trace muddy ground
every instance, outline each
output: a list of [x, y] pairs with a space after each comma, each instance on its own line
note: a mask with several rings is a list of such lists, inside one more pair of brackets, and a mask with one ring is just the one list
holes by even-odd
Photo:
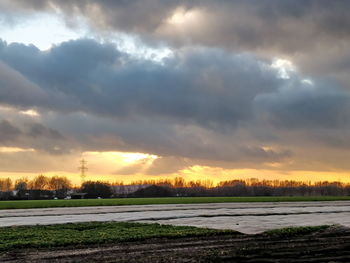
[[130, 242], [122, 244], [113, 244], [100, 246], [96, 246], [63, 248], [51, 250], [23, 250], [0, 254], [0, 262], [153, 262], [274, 262], [350, 262], [350, 228], [338, 226], [333, 226], [327, 229], [307, 234], [288, 236], [288, 234], [274, 235], [264, 233], [255, 235], [237, 234], [201, 238], [153, 239], [142, 242]]

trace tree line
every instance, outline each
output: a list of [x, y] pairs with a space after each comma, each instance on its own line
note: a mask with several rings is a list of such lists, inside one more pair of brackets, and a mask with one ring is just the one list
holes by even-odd
[[25, 177], [18, 179], [13, 182], [10, 178], [0, 179], [0, 191], [23, 190], [31, 189], [32, 190], [51, 190], [68, 189], [72, 188], [72, 183], [67, 177], [63, 176], [56, 176], [48, 177], [44, 175], [39, 175], [31, 180]]
[[286, 180], [260, 180], [255, 178], [236, 180], [221, 181], [215, 185], [211, 180], [205, 180], [187, 181], [181, 177], [176, 177], [171, 179], [163, 178], [156, 180], [139, 180], [126, 184], [122, 181], [109, 182], [105, 181], [89, 181], [85, 182], [79, 187], [74, 187], [71, 181], [66, 176], [54, 176], [50, 177], [43, 175], [39, 175], [31, 180], [24, 177], [13, 181], [10, 178], [0, 179], [0, 199], [40, 199], [63, 198], [77, 194], [84, 195], [85, 198], [95, 198], [99, 197], [103, 198], [116, 197], [146, 197], [169, 196], [305, 196], [328, 195], [340, 196], [343, 195], [350, 195], [350, 183], [322, 181], [318, 182]]

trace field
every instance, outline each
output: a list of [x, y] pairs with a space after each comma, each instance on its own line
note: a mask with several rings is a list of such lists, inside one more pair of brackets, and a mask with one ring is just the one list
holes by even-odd
[[[218, 197], [97, 199], [71, 200], [0, 201], [0, 208], [9, 210], [0, 210], [0, 226], [9, 226], [0, 228], [0, 262], [168, 262], [350, 262], [350, 220], [349, 197], [336, 197], [323, 196], [319, 197]], [[18, 208], [39, 208], [20, 210]], [[326, 202], [341, 200], [343, 202]], [[144, 205], [158, 204], [153, 206]]]
[[13, 201], [0, 201], [0, 209], [16, 209], [39, 208], [64, 207], [74, 207], [97, 206], [109, 206], [132, 205], [170, 204], [186, 204], [209, 203], [247, 202], [289, 202], [312, 201], [327, 201], [350, 200], [350, 196], [330, 196], [296, 197], [288, 197], [284, 196], [280, 197], [267, 197], [262, 197], [182, 197], [160, 198], [128, 198], [106, 199], [92, 199], [70, 200], [35, 200]]
[[[252, 197], [250, 198], [161, 198], [139, 199], [53, 200], [44, 201], [45, 207], [58, 204], [71, 207], [43, 209], [3, 210], [0, 217], [0, 225], [9, 227], [0, 227], [0, 262], [153, 262], [307, 262], [350, 262], [350, 238], [349, 201], [335, 202], [323, 202], [339, 199], [335, 197], [314, 197], [310, 198], [288, 197], [277, 198], [267, 197]], [[34, 206], [43, 201], [6, 202], [11, 205], [26, 204]], [[103, 207], [73, 207], [95, 205], [108, 205]], [[135, 205], [140, 204], [160, 204], [152, 206]]]
[[350, 229], [338, 226], [324, 226], [289, 228], [271, 231], [256, 235], [246, 235], [232, 230], [216, 230], [191, 227], [179, 227], [154, 224], [120, 223], [86, 223], [82, 224], [73, 224], [42, 226], [0, 228], [0, 262], [117, 262], [331, 262], [349, 262], [350, 258], [349, 246], [350, 236]]
[[50, 248], [82, 245], [112, 243], [115, 242], [138, 241], [153, 238], [167, 237], [167, 238], [190, 237], [216, 235], [232, 233], [238, 233], [232, 230], [220, 230], [182, 226], [177, 226], [153, 224], [148, 224], [121, 222], [116, 222], [100, 223], [94, 222], [92, 223], [84, 223], [42, 226], [8, 227], [0, 227], [0, 251], [10, 251], [15, 249], [30, 248]]

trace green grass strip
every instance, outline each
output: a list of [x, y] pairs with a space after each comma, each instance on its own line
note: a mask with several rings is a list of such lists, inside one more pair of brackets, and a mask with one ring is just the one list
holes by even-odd
[[25, 248], [49, 248], [97, 244], [107, 244], [131, 241], [138, 241], [153, 238], [159, 238], [163, 237], [172, 238], [202, 236], [207, 236], [238, 233], [232, 230], [219, 230], [186, 226], [178, 226], [154, 224], [149, 224], [122, 222], [110, 222], [106, 223], [94, 222], [89, 223], [83, 223], [40, 226], [30, 226], [4, 227], [0, 228], [0, 252], [10, 251]]
[[97, 206], [107, 206], [130, 205], [140, 205], [163, 204], [185, 204], [208, 203], [242, 202], [287, 202], [310, 201], [327, 201], [350, 200], [350, 196], [332, 196], [294, 197], [288, 197], [284, 196], [282, 197], [182, 197], [160, 198], [127, 198], [105, 199], [92, 199], [70, 200], [39, 200], [17, 201], [0, 201], [0, 209], [15, 209], [38, 208], [65, 207], [74, 207]]

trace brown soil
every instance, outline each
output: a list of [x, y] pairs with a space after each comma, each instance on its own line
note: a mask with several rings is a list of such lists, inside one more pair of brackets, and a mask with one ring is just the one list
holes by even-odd
[[325, 230], [309, 234], [289, 236], [277, 236], [265, 234], [251, 235], [243, 235], [243, 234], [196, 238], [160, 239], [153, 239], [142, 242], [132, 242], [120, 244], [114, 244], [99, 246], [78, 247], [72, 248], [63, 248], [52, 250], [26, 250], [11, 252], [0, 255], [0, 262], [129, 262], [150, 262], [154, 263], [161, 262], [350, 262], [350, 229], [342, 227], [331, 227]]

